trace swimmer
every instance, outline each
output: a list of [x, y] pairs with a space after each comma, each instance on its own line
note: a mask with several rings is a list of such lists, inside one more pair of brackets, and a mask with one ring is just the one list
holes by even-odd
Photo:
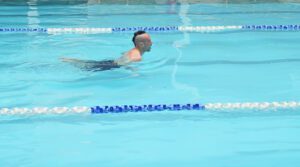
[[144, 31], [138, 31], [134, 33], [132, 40], [134, 44], [134, 48], [128, 51], [123, 53], [122, 56], [115, 60], [105, 60], [101, 61], [89, 60], [83, 60], [72, 58], [62, 58], [60, 59], [64, 62], [71, 63], [71, 64], [83, 69], [97, 71], [112, 70], [110, 69], [119, 68], [128, 65], [134, 62], [138, 62], [142, 60], [142, 55], [146, 52], [150, 52], [151, 50], [152, 42], [149, 34], [148, 34]]

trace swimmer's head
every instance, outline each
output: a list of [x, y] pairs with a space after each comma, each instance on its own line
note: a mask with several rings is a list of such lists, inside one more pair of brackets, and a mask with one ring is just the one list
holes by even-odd
[[135, 46], [135, 47], [144, 52], [149, 52], [151, 50], [152, 42], [149, 34], [148, 34], [144, 31], [138, 31], [136, 32], [135, 32], [133, 37], [132, 40]]

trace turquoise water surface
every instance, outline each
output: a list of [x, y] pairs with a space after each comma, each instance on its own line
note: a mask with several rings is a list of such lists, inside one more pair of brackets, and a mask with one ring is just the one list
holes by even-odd
[[[300, 61], [299, 54], [300, 32], [244, 32], [194, 33], [150, 33], [153, 42], [152, 51], [144, 55], [143, 61], [132, 65], [134, 72], [123, 68], [110, 71], [97, 72], [85, 71], [61, 62], [59, 58], [68, 57], [93, 60], [114, 59], [133, 46], [130, 33], [104, 34], [59, 34], [55, 35], [27, 33], [0, 33], [0, 92], [0, 108], [26, 107], [87, 106], [103, 105], [197, 103], [300, 101]], [[82, 114], [50, 115], [0, 116], [0, 167], [81, 166], [95, 167], [136, 166], [182, 166], [245, 167], [262, 166], [266, 167], [287, 166], [299, 166], [300, 146], [300, 120], [299, 109], [294, 110], [266, 111], [231, 110], [219, 111], [193, 111], [113, 114], [99, 115]], [[117, 27], [140, 26], [188, 26], [264, 24], [299, 24], [300, 16], [300, 4], [270, 4], [179, 4], [174, 6], [162, 5], [66, 5], [24, 6], [0, 6], [0, 27]]]

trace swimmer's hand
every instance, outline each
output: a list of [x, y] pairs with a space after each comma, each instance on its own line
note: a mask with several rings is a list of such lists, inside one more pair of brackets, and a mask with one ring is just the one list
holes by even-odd
[[133, 72], [137, 72], [138, 70], [138, 68], [129, 66], [125, 66], [123, 67], [127, 70], [129, 70]]
[[72, 63], [76, 62], [80, 62], [80, 60], [72, 58], [62, 57], [59, 59], [63, 62], [68, 62]]

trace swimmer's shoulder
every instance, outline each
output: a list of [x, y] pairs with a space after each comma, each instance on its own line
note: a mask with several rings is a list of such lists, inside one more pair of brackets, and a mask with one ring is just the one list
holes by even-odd
[[141, 61], [141, 57], [139, 51], [136, 49], [132, 49], [126, 52], [123, 52], [121, 57], [115, 60], [115, 64], [116, 63], [119, 65], [127, 65], [133, 62], [136, 62]]
[[122, 57], [117, 58], [115, 61], [116, 64], [121, 65], [127, 65], [131, 63], [131, 61], [128, 55], [128, 52], [123, 52], [121, 56]]
[[142, 58], [139, 50], [135, 48], [131, 49], [128, 53], [128, 56], [131, 61], [133, 62], [137, 62], [142, 60]]

